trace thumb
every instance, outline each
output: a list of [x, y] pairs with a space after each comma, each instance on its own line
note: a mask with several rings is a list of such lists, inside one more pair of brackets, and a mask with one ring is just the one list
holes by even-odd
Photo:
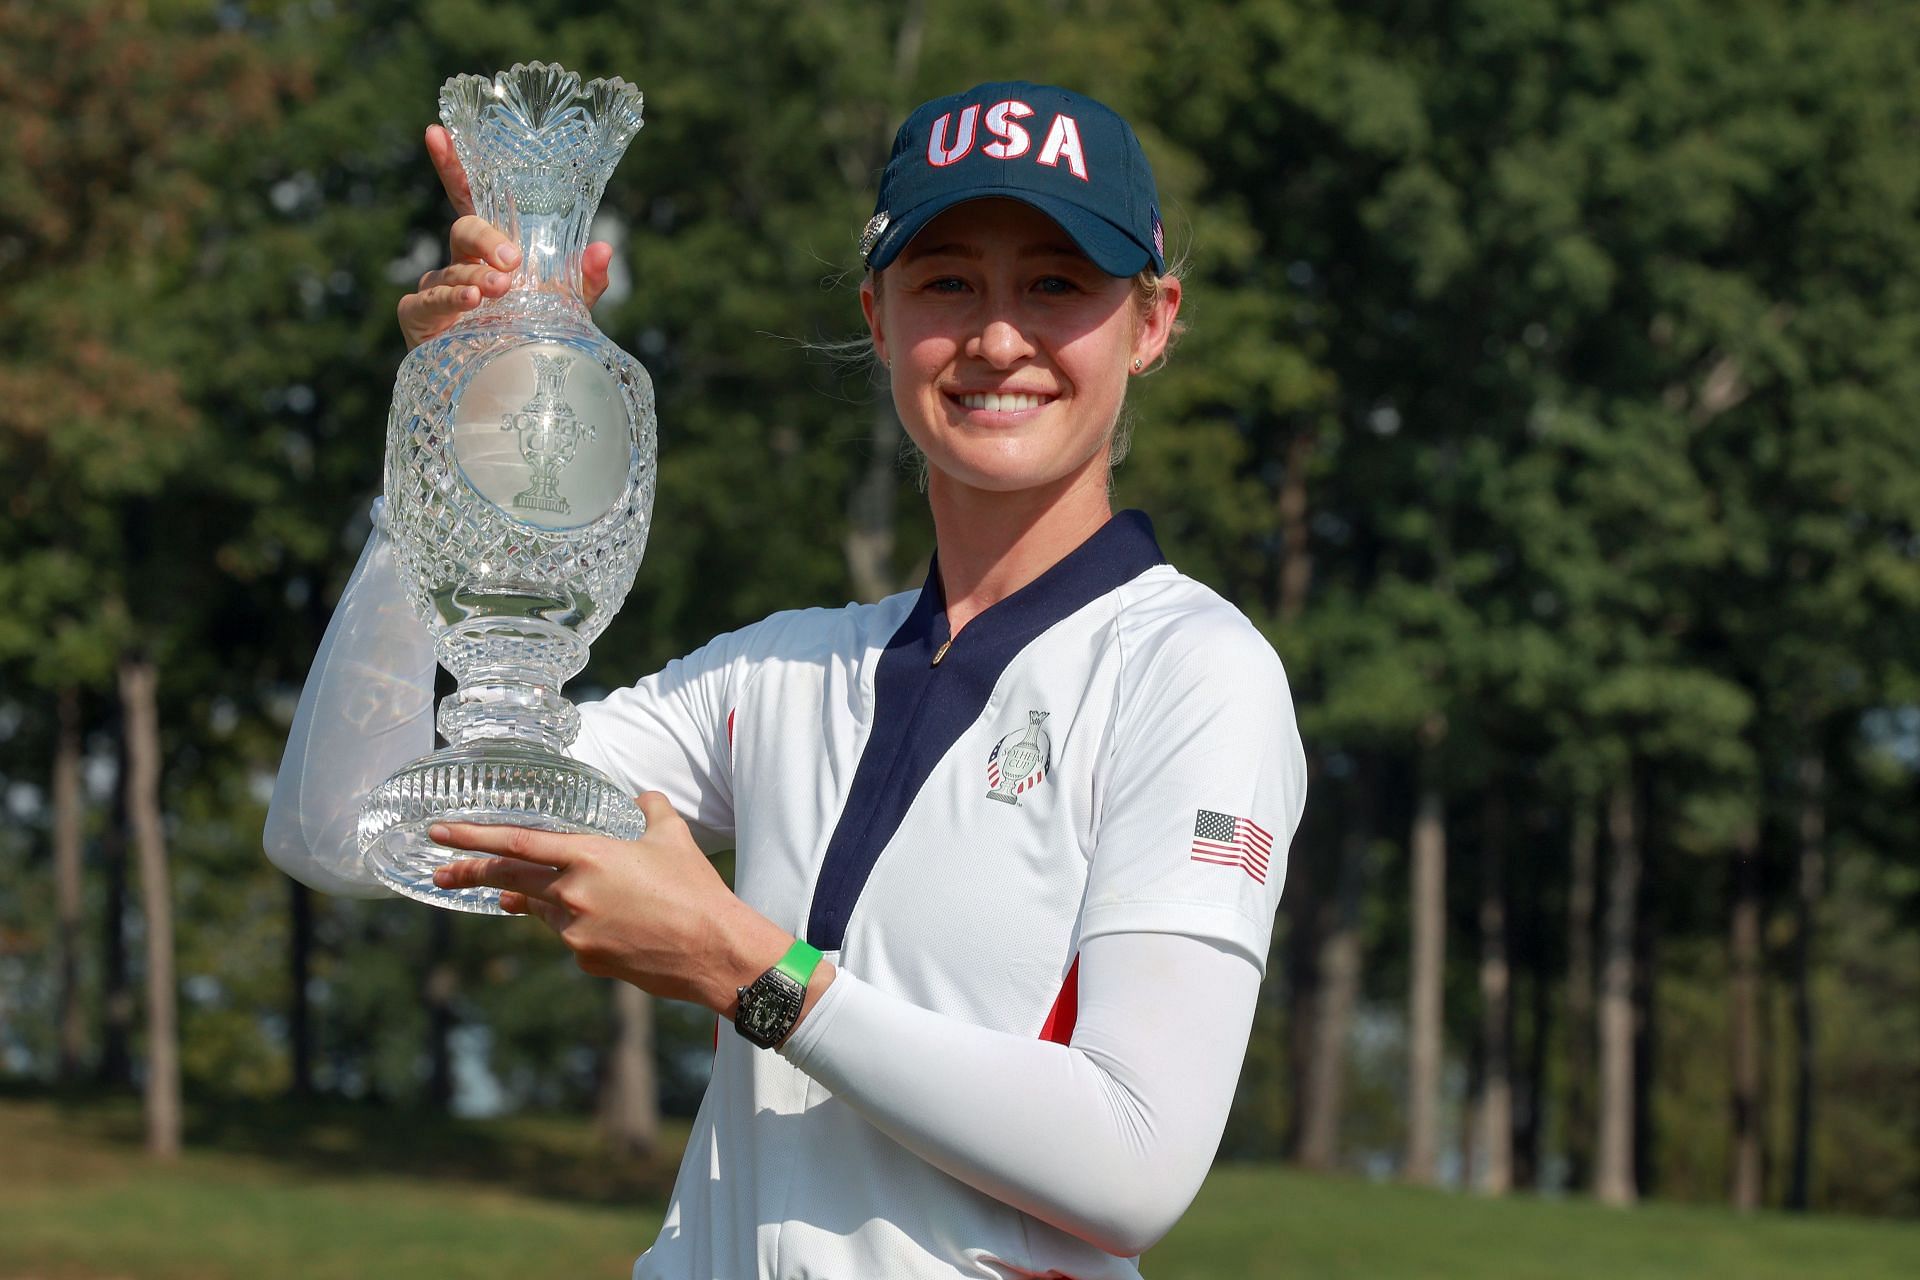
[[588, 245], [582, 256], [582, 267], [585, 301], [589, 307], [593, 306], [608, 287], [610, 266], [613, 255], [612, 245], [604, 241], [597, 241]]
[[646, 820], [648, 833], [652, 833], [667, 825], [685, 825], [664, 794], [658, 791], [648, 791], [636, 797], [636, 802]]

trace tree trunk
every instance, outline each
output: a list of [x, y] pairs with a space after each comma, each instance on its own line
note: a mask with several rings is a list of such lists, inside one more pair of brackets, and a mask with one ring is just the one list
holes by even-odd
[[1748, 1213], [1758, 1208], [1762, 1198], [1761, 1122], [1759, 1025], [1760, 1019], [1759, 976], [1761, 960], [1761, 928], [1758, 825], [1747, 828], [1734, 843], [1731, 873], [1729, 1019], [1730, 1030], [1731, 1142], [1729, 1192], [1732, 1206]]
[[313, 907], [311, 890], [289, 877], [289, 1016], [290, 1090], [294, 1097], [304, 1099], [313, 1094], [312, 1062], [313, 1058], [311, 1009], [308, 994], [310, 984], [313, 931]]
[[1591, 798], [1583, 795], [1576, 801], [1569, 844], [1570, 875], [1568, 901], [1568, 1067], [1567, 1146], [1570, 1186], [1578, 1189], [1591, 1186], [1594, 1134], [1595, 1031], [1593, 952], [1597, 827]]
[[[1514, 1127], [1514, 1186], [1536, 1190], [1540, 1189], [1547, 1100], [1549, 1095], [1550, 1036], [1552, 1031], [1552, 979], [1547, 951], [1541, 928], [1541, 916], [1537, 912], [1528, 914], [1525, 932], [1524, 962], [1528, 976], [1529, 1004], [1526, 1064]], [[1533, 876], [1534, 897], [1528, 900], [1538, 901], [1540, 876]]]
[[1358, 1001], [1361, 971], [1360, 909], [1365, 887], [1372, 839], [1373, 789], [1365, 765], [1357, 764], [1348, 791], [1349, 803], [1334, 893], [1326, 908], [1319, 933], [1314, 1028], [1302, 1090], [1299, 1161], [1310, 1168], [1329, 1169], [1340, 1163], [1339, 1136], [1343, 1109], [1347, 1052], [1353, 1013]]
[[103, 1086], [124, 1088], [132, 1085], [131, 1036], [135, 1008], [126, 943], [126, 907], [128, 887], [127, 833], [128, 827], [127, 785], [128, 768], [126, 719], [116, 699], [114, 708], [117, 774], [112, 817], [104, 830], [100, 848], [105, 890], [101, 924], [102, 965], [101, 1050], [95, 1076]]
[[[1341, 872], [1317, 865], [1308, 848], [1296, 863], [1299, 874], [1289, 889], [1287, 1067], [1290, 1078], [1296, 1082], [1288, 1138], [1290, 1155], [1311, 1167], [1327, 1168], [1337, 1158], [1338, 1084], [1328, 1079], [1344, 1052], [1344, 1040], [1332, 1045], [1323, 1033], [1327, 1020], [1343, 1020], [1351, 1014], [1333, 1007], [1341, 997], [1325, 987], [1331, 976], [1326, 966], [1339, 946], [1338, 891], [1327, 893], [1329, 882], [1338, 883]], [[1291, 626], [1303, 609], [1311, 571], [1307, 523], [1308, 499], [1305, 476], [1313, 445], [1311, 432], [1302, 429], [1289, 442], [1277, 510], [1281, 526], [1283, 555], [1276, 579], [1279, 623]]]
[[[869, 451], [867, 462], [849, 496], [843, 550], [854, 595], [861, 601], [874, 602], [899, 589], [892, 561], [896, 542], [894, 511], [898, 479], [898, 460], [902, 431], [890, 396], [883, 394], [873, 406], [869, 418]], [[918, 67], [925, 31], [925, 0], [911, 0], [904, 7], [894, 40], [891, 100], [877, 117], [884, 132], [874, 139], [875, 146], [843, 165], [843, 171], [863, 193], [870, 178], [871, 154], [884, 154], [890, 145], [892, 124], [905, 106]]]
[[1281, 527], [1284, 556], [1280, 573], [1278, 618], [1282, 625], [1289, 625], [1299, 617], [1304, 607], [1312, 575], [1312, 560], [1309, 533], [1307, 476], [1315, 446], [1313, 431], [1303, 428], [1294, 433], [1288, 443], [1277, 509]]
[[627, 982], [611, 983], [615, 1036], [608, 1053], [602, 1093], [600, 1122], [603, 1138], [614, 1152], [623, 1156], [645, 1156], [655, 1151], [659, 1134], [658, 1086], [654, 1060], [653, 1009], [649, 995]]
[[1436, 1181], [1439, 1134], [1439, 1101], [1443, 1051], [1443, 1004], [1446, 838], [1444, 804], [1438, 784], [1428, 777], [1421, 784], [1410, 841], [1412, 865], [1411, 888], [1412, 946], [1409, 1005], [1408, 1134], [1404, 1173], [1409, 1181], [1430, 1185]]
[[145, 1107], [148, 1152], [156, 1158], [170, 1162], [180, 1154], [182, 1121], [172, 904], [160, 800], [160, 744], [157, 707], [157, 676], [151, 660], [130, 655], [120, 661], [119, 682], [125, 726], [127, 772], [124, 782], [129, 825], [138, 862], [145, 929], [146, 993], [147, 998]]
[[59, 1079], [64, 1085], [78, 1082], [88, 1047], [79, 978], [83, 923], [83, 832], [82, 781], [83, 732], [79, 689], [70, 686], [60, 689], [57, 696], [58, 728], [52, 769], [53, 847], [55, 886], [57, 1001], [56, 1017], [59, 1045]]
[[1604, 912], [1598, 1016], [1599, 1077], [1597, 1143], [1594, 1192], [1604, 1204], [1631, 1205], [1637, 1197], [1633, 1171], [1634, 1033], [1634, 954], [1635, 922], [1640, 873], [1640, 853], [1631, 781], [1621, 780], [1612, 789], [1607, 813], [1612, 857]]
[[1810, 1208], [1812, 1199], [1816, 1051], [1815, 1028], [1811, 987], [1813, 940], [1825, 872], [1824, 760], [1811, 752], [1799, 760], [1800, 810], [1792, 1007], [1796, 1041], [1792, 1163], [1785, 1207], [1800, 1212]]
[[421, 993], [427, 1010], [429, 1074], [427, 1085], [429, 1104], [442, 1113], [451, 1112], [455, 1090], [452, 1057], [452, 1034], [456, 1025], [454, 1003], [458, 989], [458, 971], [453, 958], [453, 912], [434, 909], [429, 929], [429, 954]]
[[1489, 790], [1480, 850], [1480, 890], [1478, 913], [1480, 940], [1479, 992], [1481, 999], [1480, 1039], [1482, 1071], [1479, 1118], [1485, 1163], [1480, 1188], [1490, 1195], [1506, 1195], [1512, 1188], [1513, 1100], [1510, 1071], [1511, 1001], [1511, 972], [1507, 943], [1505, 870], [1507, 815], [1505, 799], [1497, 787]]
[[1467, 1044], [1467, 1095], [1460, 1126], [1460, 1185], [1468, 1188], [1480, 1180], [1480, 1090], [1485, 1087], [1487, 1079], [1481, 1054], [1480, 1036], [1474, 1036]]
[[[310, 998], [315, 948], [315, 898], [313, 892], [300, 882], [287, 876], [289, 941], [288, 954], [288, 1009], [289, 1093], [294, 1099], [307, 1100], [314, 1095], [315, 1044], [312, 1003]], [[330, 620], [331, 612], [325, 593], [317, 590], [308, 592], [305, 609], [309, 640], [305, 648], [317, 649]], [[455, 687], [444, 668], [434, 667], [436, 688], [432, 696], [437, 707], [441, 694], [439, 683], [445, 677], [449, 691]], [[436, 731], [435, 747], [445, 744]]]
[[1281, 902], [1285, 918], [1285, 1075], [1294, 1084], [1289, 1095], [1289, 1108], [1283, 1146], [1286, 1159], [1301, 1159], [1309, 1107], [1313, 1104], [1309, 1095], [1315, 1032], [1319, 1006], [1320, 983], [1318, 939], [1326, 926], [1320, 906], [1325, 895], [1321, 886], [1330, 869], [1325, 867], [1321, 841], [1299, 839], [1297, 854], [1288, 860], [1287, 891]]
[[1632, 1155], [1636, 1198], [1644, 1198], [1658, 1195], [1657, 1131], [1655, 1126], [1653, 1100], [1656, 1083], [1658, 1021], [1658, 916], [1650, 907], [1648, 865], [1659, 865], [1647, 857], [1653, 823], [1651, 806], [1644, 806], [1639, 824], [1642, 871], [1635, 920], [1634, 945], [1633, 1138]]
[[870, 416], [869, 457], [848, 504], [848, 524], [842, 545], [855, 598], [867, 602], [877, 601], [897, 590], [892, 561], [895, 543], [894, 510], [898, 452], [901, 432], [890, 396], [880, 399]]

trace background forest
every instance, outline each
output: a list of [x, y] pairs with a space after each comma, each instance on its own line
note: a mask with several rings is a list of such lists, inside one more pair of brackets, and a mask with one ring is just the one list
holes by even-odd
[[649, 366], [659, 391], [661, 482], [650, 548], [627, 606], [570, 692], [590, 697], [773, 609], [873, 598], [920, 583], [931, 534], [891, 409], [868, 370], [819, 349], [859, 332], [855, 246], [896, 121], [922, 98], [1008, 76], [1075, 85], [1132, 120], [1156, 166], [1192, 327], [1170, 367], [1135, 387], [1136, 430], [1116, 498], [1149, 511], [1172, 560], [1246, 610], [1288, 662], [1313, 771], [1254, 1043], [1223, 1153], [1428, 1182], [1913, 1216], [1920, 1210], [1920, 7], [1897, 0], [1341, 0], [604, 3], [338, 0], [0, 0], [0, 739], [0, 1078], [12, 1092], [142, 1093], [150, 1146], [164, 1155], [222, 1102], [292, 1097], [405, 1113], [595, 1112], [615, 1145], [640, 1150], [699, 1099], [712, 1019], [584, 976], [538, 926], [310, 895], [266, 864], [260, 826], [300, 683], [369, 526], [400, 339], [393, 304], [444, 256], [448, 211], [420, 142], [444, 77], [541, 57], [641, 86], [648, 120], [606, 193], [598, 234], [619, 246], [599, 325]]

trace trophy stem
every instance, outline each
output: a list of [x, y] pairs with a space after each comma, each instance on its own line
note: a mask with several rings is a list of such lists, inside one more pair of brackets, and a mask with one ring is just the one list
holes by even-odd
[[585, 666], [589, 646], [568, 628], [536, 619], [475, 618], [444, 628], [436, 638], [436, 656], [459, 683], [456, 692], [442, 702], [435, 721], [441, 734], [454, 746], [486, 739], [509, 739], [561, 753], [579, 735], [579, 711], [559, 692], [565, 681]]

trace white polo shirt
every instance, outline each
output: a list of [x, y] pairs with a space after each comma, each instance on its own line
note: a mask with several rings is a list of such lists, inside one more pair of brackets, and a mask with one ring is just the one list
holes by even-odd
[[[586, 705], [575, 753], [633, 791], [662, 790], [708, 848], [736, 848], [736, 893], [872, 987], [957, 1020], [1066, 1044], [1073, 1030], [1076, 956], [1084, 939], [1115, 933], [1182, 933], [1235, 947], [1263, 967], [1306, 774], [1285, 677], [1270, 645], [1233, 606], [1165, 563], [1144, 515], [1124, 511], [1039, 579], [975, 618], [950, 646], [936, 565], [925, 588], [871, 605], [784, 613], [724, 637], [605, 701]], [[714, 1068], [658, 1241], [634, 1266], [635, 1277], [1137, 1276], [1137, 1266], [977, 1192], [896, 1144], [797, 1067], [727, 1031], [719, 1037]]]

